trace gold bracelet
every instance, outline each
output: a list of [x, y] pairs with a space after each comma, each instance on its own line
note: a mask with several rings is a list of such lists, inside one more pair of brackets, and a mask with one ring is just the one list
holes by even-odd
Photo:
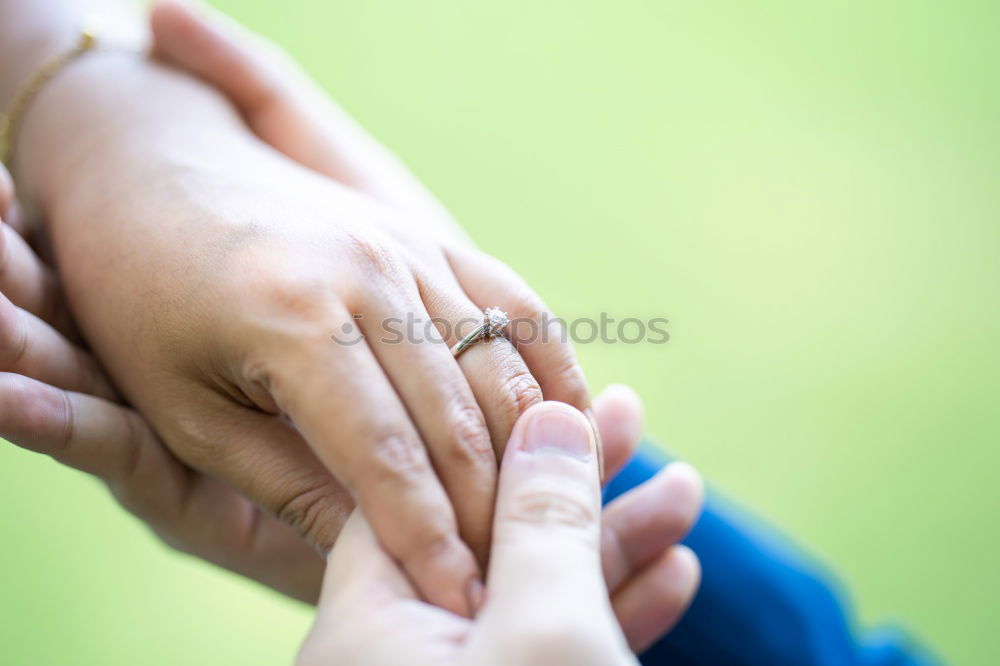
[[73, 49], [55, 57], [32, 72], [17, 91], [4, 113], [0, 114], [0, 163], [9, 164], [13, 155], [16, 127], [28, 105], [42, 87], [65, 67], [80, 56], [94, 49], [98, 42], [92, 30], [82, 29], [78, 42]]

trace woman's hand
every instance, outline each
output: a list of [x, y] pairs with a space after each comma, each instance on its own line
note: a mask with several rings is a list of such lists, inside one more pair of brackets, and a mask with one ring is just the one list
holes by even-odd
[[[149, 525], [166, 543], [308, 602], [317, 600], [323, 560], [286, 525], [259, 509], [225, 485], [181, 463], [163, 446], [144, 419], [135, 411], [110, 400], [78, 391], [113, 392], [95, 362], [54, 327], [72, 328], [56, 275], [38, 259], [24, 240], [8, 225], [0, 223], [0, 294], [0, 387], [0, 436], [103, 479], [123, 506]], [[700, 493], [696, 479], [682, 467], [673, 467], [607, 506], [602, 519], [601, 556], [606, 583], [616, 613], [632, 648], [639, 651], [676, 623], [693, 594], [697, 571], [678, 572], [677, 555], [670, 549], [690, 528], [698, 513]], [[624, 387], [611, 387], [594, 400], [594, 411], [604, 445], [609, 474], [614, 474], [634, 452], [642, 427], [642, 411], [637, 395]], [[0, 220], [11, 218], [13, 193], [4, 169], [0, 166]], [[345, 493], [341, 513], [347, 514], [353, 502]]]
[[[536, 374], [577, 405], [586, 405], [586, 388], [561, 340], [530, 342], [552, 351], [539, 355], [535, 374], [506, 339], [477, 343], [456, 362], [448, 349], [481, 318], [481, 306], [503, 304], [515, 315], [541, 319], [537, 303], [516, 281], [508, 281], [503, 300], [470, 268], [469, 255], [424, 232], [401, 211], [289, 163], [249, 137], [214, 95], [184, 78], [119, 56], [93, 55], [43, 88], [23, 125], [19, 150], [26, 175], [49, 214], [53, 244], [80, 327], [128, 399], [149, 419], [173, 452], [185, 462], [226, 482], [296, 528], [322, 550], [333, 544], [340, 521], [340, 481], [357, 498], [386, 548], [401, 561], [426, 596], [447, 609], [468, 613], [475, 604], [479, 567], [488, 549], [496, 471], [493, 443], [504, 443], [519, 413], [542, 398]], [[83, 80], [89, 104], [70, 118], [60, 112]], [[416, 333], [397, 337], [385, 324], [416, 320]], [[442, 334], [446, 345], [424, 338]]]
[[197, 77], [223, 93], [235, 105], [250, 129], [263, 141], [301, 165], [406, 214], [394, 219], [447, 248], [448, 258], [470, 296], [485, 304], [504, 303], [513, 318], [512, 338], [523, 343], [517, 347], [540, 386], [545, 399], [566, 402], [587, 412], [587, 386], [570, 344], [541, 299], [513, 270], [494, 258], [473, 248], [461, 227], [400, 161], [356, 123], [281, 49], [207, 6], [195, 7], [176, 0], [158, 0], [150, 11], [154, 56]]
[[[148, 524], [166, 543], [305, 601], [317, 600], [323, 561], [295, 532], [221, 483], [181, 463], [165, 448], [139, 413], [113, 401], [67, 388], [111, 393], [108, 382], [90, 356], [63, 336], [54, 326], [71, 326], [56, 275], [35, 256], [28, 245], [9, 225], [0, 223], [0, 294], [0, 373], [0, 436], [103, 479], [124, 507]], [[696, 480], [682, 466], [671, 468], [610, 504], [603, 513], [601, 545], [605, 580], [619, 620], [633, 649], [641, 650], [674, 624], [689, 603], [695, 583], [677, 572], [677, 556], [671, 549], [693, 524], [699, 510], [700, 492]], [[641, 405], [634, 393], [623, 387], [611, 387], [594, 400], [595, 417], [604, 443], [608, 473], [613, 475], [633, 453], [642, 427]], [[9, 219], [13, 197], [5, 172], [0, 166], [0, 220]], [[340, 513], [346, 515], [353, 503], [345, 492]], [[53, 358], [64, 358], [61, 366], [49, 362]]]
[[[244, 573], [300, 598], [314, 598], [316, 568], [310, 566], [308, 551], [292, 546], [284, 537], [262, 539], [259, 534], [270, 531], [271, 522], [238, 497], [223, 499], [224, 486], [180, 463], [164, 450], [136, 413], [88, 396], [63, 390], [13, 374], [3, 374], [1, 395], [6, 407], [0, 428], [12, 439], [106, 478], [129, 509], [145, 517], [168, 542]], [[664, 475], [609, 507], [605, 543], [609, 588], [621, 599], [626, 628], [634, 625], [637, 644], [651, 640], [676, 620], [688, 600], [656, 585], [665, 566], [659, 555], [688, 529], [697, 512], [697, 502], [685, 504], [682, 511], [663, 511], [674, 487]], [[14, 360], [24, 361], [20, 350], [30, 347], [42, 361], [62, 355], [76, 363], [22, 363], [2, 368], [84, 390], [114, 395], [90, 359], [49, 328], [24, 324], [61, 301], [55, 280], [29, 253], [7, 251], [7, 267], [26, 266], [28, 270], [7, 270], [4, 277], [23, 278], [2, 286], [8, 294], [34, 294], [35, 298], [9, 304], [2, 319]], [[614, 434], [608, 435], [609, 474], [624, 461], [639, 432], [639, 409], [634, 398], [620, 392], [598, 404], [597, 420]], [[339, 530], [338, 517], [346, 515], [351, 499], [344, 493], [332, 492], [331, 514], [323, 517], [335, 532]], [[288, 545], [294, 556], [271, 558], [265, 545], [274, 545], [278, 554]], [[69, 327], [66, 311], [55, 307], [49, 322], [63, 321]], [[10, 249], [26, 250], [19, 238], [11, 237]], [[302, 566], [289, 566], [302, 552], [307, 559]], [[166, 480], [179, 478], [185, 481], [180, 489]], [[618, 435], [632, 433], [625, 441]]]
[[[6, 170], [0, 164], [0, 436], [25, 448], [52, 456], [64, 464], [90, 473], [104, 481], [121, 505], [145, 522], [165, 543], [263, 583], [287, 595], [312, 603], [316, 601], [325, 561], [291, 527], [264, 512], [224, 484], [185, 465], [166, 449], [139, 413], [119, 403], [113, 387], [91, 355], [68, 338], [74, 330], [57, 275], [40, 260], [22, 236], [7, 221], [14, 217], [13, 190]], [[343, 516], [350, 512], [353, 502], [347, 492], [341, 492]]]
[[[306, 167], [411, 214], [439, 236], [461, 242], [465, 235], [445, 210], [395, 158], [359, 126], [279, 48], [206, 7], [195, 8], [174, 0], [161, 0], [154, 5], [151, 16], [156, 56], [197, 76], [226, 94], [236, 105], [249, 127], [263, 140]], [[647, 646], [676, 622], [689, 599], [677, 591], [663, 555], [692, 524], [697, 510], [680, 500], [686, 490], [677, 491], [664, 474], [612, 504], [604, 514], [604, 559], [609, 588], [616, 596], [615, 606], [632, 646], [637, 649]], [[613, 387], [596, 399], [594, 408], [599, 435], [603, 439], [609, 477], [615, 473], [637, 441], [641, 431], [641, 405], [636, 394], [623, 387]], [[677, 512], [672, 522], [668, 517], [675, 507], [690, 507]], [[641, 576], [637, 569], [657, 561]]]
[[[317, 525], [328, 530], [328, 534], [335, 534], [339, 527], [339, 521], [344, 514], [344, 503], [342, 500], [342, 492], [340, 499], [338, 499], [336, 489], [335, 482], [328, 484], [334, 488], [330, 488], [324, 482], [323, 492], [311, 492], [310, 500], [317, 503], [321, 502], [330, 510], [323, 512], [317, 511], [318, 516]], [[74, 243], [70, 241], [64, 241], [70, 248], [65, 250], [66, 245], [62, 246], [64, 247], [62, 253], [64, 257], [68, 252], [71, 260], [63, 262], [64, 266], [73, 267], [76, 260], [79, 260], [79, 254], [87, 254], [89, 248], [94, 249], [93, 245], [88, 246], [88, 242], [92, 242], [96, 238], [101, 238], [101, 234], [106, 233], [103, 237], [104, 241], [107, 241], [106, 229], [100, 225], [109, 221], [100, 217], [95, 221], [102, 224], [96, 224], [90, 229], [95, 232], [91, 238], [84, 237], [80, 243]], [[149, 194], [148, 189], [158, 190], [161, 180], [164, 186], [162, 189], [168, 190], [171, 183], [170, 179], [162, 178], [161, 179], [155, 178], [143, 179], [139, 173], [130, 171], [129, 175], [136, 177], [132, 182], [138, 186], [135, 189], [140, 191], [140, 194]], [[86, 205], [95, 206], [94, 198], [98, 199], [98, 203], [108, 205], [106, 190], [106, 185], [102, 185], [88, 190], [84, 185], [82, 193], [78, 187], [75, 193]], [[101, 136], [101, 121], [110, 121], [108, 124], [118, 129], [122, 124], [115, 122], [115, 112], [129, 105], [122, 105], [119, 107], [106, 109], [111, 112], [105, 117], [99, 117], [91, 116], [91, 128], [96, 136]], [[54, 196], [49, 198], [50, 206], [52, 204], [57, 215], [61, 214], [70, 224], [75, 214], [73, 206], [65, 204], [66, 199]], [[156, 192], [164, 202], [163, 209], [174, 209], [170, 212], [177, 214], [176, 208], [181, 204], [181, 209], [180, 214], [183, 215], [191, 211], [183, 209], [184, 197], [173, 198], [169, 196], [164, 196], [163, 190]], [[147, 354], [138, 353], [146, 342], [145, 340], [141, 340], [133, 346], [137, 347], [133, 349], [123, 349], [120, 347], [116, 348], [109, 355], [110, 358], [117, 358], [116, 354], [119, 355], [123, 354], [127, 355], [131, 354], [145, 357]], [[132, 248], [127, 243], [120, 247], [118, 253], [111, 253], [116, 262], [128, 263], [130, 260], [134, 260], [135, 256], [130, 256]], [[162, 231], [162, 229], [156, 229], [156, 225], [151, 223], [141, 213], [136, 221], [147, 223], [144, 227], [142, 223], [135, 225], [140, 228], [139, 234], [147, 233], [151, 236], [155, 236], [157, 231]], [[123, 311], [119, 310], [117, 317], [112, 316], [113, 320], [121, 322], [123, 327], [131, 326], [135, 324], [130, 318], [132, 310], [126, 307]], [[638, 567], [643, 566], [639, 559], [633, 557], [629, 563], [630, 567], [621, 568], [616, 572], [619, 577], [615, 588], [620, 584], [624, 584], [621, 575], [629, 571], [633, 571]], [[125, 187], [115, 194], [125, 194], [114, 202], [120, 206], [122, 205], [124, 199], [133, 203], [139, 199], [130, 188]], [[256, 453], [259, 457], [259, 454], [268, 452], [257, 449], [252, 445], [260, 441], [248, 436], [246, 442], [238, 442], [238, 444], [251, 444], [245, 452], [250, 459], [254, 458]], [[296, 487], [300, 487], [301, 479], [301, 475], [296, 478], [291, 479], [291, 483], [287, 484], [282, 488], [281, 484], [276, 484], [268, 487], [276, 489], [279, 492], [286, 491], [294, 491]], [[54, 190], [59, 190], [58, 186], [54, 185], [52, 181], [59, 181], [58, 172], [47, 172], [45, 176], [56, 176], [47, 178], [46, 182], [40, 183], [44, 186], [39, 189], [44, 189], [48, 188], [50, 193]], [[140, 384], [144, 381], [159, 381], [163, 379], [172, 380], [176, 380], [178, 378], [170, 375], [169, 368], [164, 377], [164, 373], [149, 373], [158, 375], [150, 379], [146, 377], [141, 377], [137, 380]], [[126, 292], [135, 292], [137, 289], [142, 290], [144, 286], [141, 279], [136, 281], [128, 283], [124, 286], [120, 284], [113, 285], [113, 288], [123, 288], [127, 287]], [[86, 164], [87, 161], [79, 153], [74, 156], [81, 160], [76, 162], [73, 158], [66, 161], [77, 166], [83, 166], [84, 170], [88, 167], [93, 167], [93, 164]], [[147, 143], [144, 147], [148, 149], [152, 147], [154, 149], [148, 151], [144, 156], [155, 156], [157, 153], [156, 149], [164, 149], [165, 146], [157, 144], [154, 137], [151, 146]], [[155, 97], [155, 92], [150, 86], [150, 89], [141, 91], [139, 95], [133, 97], [139, 100], [138, 106], [143, 106], [142, 102], [147, 93], [151, 96]], [[145, 109], [146, 115], [141, 119], [144, 121], [149, 121], [151, 115], [156, 116], [155, 111], [151, 111], [151, 108], [156, 109], [156, 104], [146, 104]], [[176, 247], [171, 248], [171, 241], [176, 242], [177, 239], [168, 239], [168, 241], [158, 245], [157, 251], [168, 250], [176, 250]], [[128, 146], [128, 141], [123, 142], [117, 142], [116, 148], [119, 150], [125, 149], [126, 151], [132, 146]], [[191, 162], [182, 160], [180, 165], [174, 164], [171, 166], [178, 167], [183, 172], [185, 167], [189, 167]], [[194, 250], [196, 255], [203, 249], [197, 244], [187, 245], [187, 249]], [[203, 414], [195, 414], [194, 418], [189, 419], [186, 425], [197, 424], [199, 416], [203, 416]], [[630, 552], [627, 549], [622, 553], [630, 557], [634, 556], [637, 552], [642, 553], [642, 549]], [[296, 455], [301, 454], [301, 449], [297, 450], [293, 446], [290, 457], [294, 459]], [[200, 117], [192, 113], [185, 118], [193, 121], [197, 121]], [[234, 415], [234, 421], [241, 421], [239, 415], [244, 413], [237, 409]], [[273, 182], [264, 183], [264, 181], [258, 181], [262, 183], [261, 190], [267, 189], [268, 185], [274, 186]], [[101, 180], [102, 183], [111, 183], [116, 182], [114, 178], [109, 177]], [[289, 456], [287, 454], [283, 459], [280, 455], [276, 458], [279, 463], [288, 461]], [[620, 508], [623, 519], [628, 512], [625, 506], [621, 504]], [[148, 302], [143, 302], [133, 311], [140, 312], [143, 310], [143, 306], [148, 304]], [[67, 140], [63, 145], [67, 147], [67, 153], [72, 153], [70, 149], [72, 142]], [[209, 403], [212, 401], [205, 401], [200, 407], [207, 407], [212, 408], [215, 406]], [[211, 396], [211, 391], [207, 394], [203, 394], [194, 397], [193, 402], [197, 403], [199, 397], [203, 397], [206, 395]], [[166, 147], [165, 153], [170, 153], [169, 148], [177, 148], [176, 144], [171, 143], [171, 145]], [[116, 84], [126, 81], [130, 78], [127, 75], [122, 77], [120, 81], [116, 81]], [[148, 167], [148, 161], [144, 164], [141, 159], [136, 162], [143, 167]], [[100, 251], [106, 248], [98, 247], [94, 253], [95, 256], [100, 255]], [[93, 283], [98, 289], [102, 279], [99, 278]], [[155, 295], [155, 290], [147, 290], [144, 295], [148, 296], [151, 294]], [[148, 263], [142, 268], [147, 269], [155, 268], [155, 266]], [[166, 305], [175, 305], [170, 303], [169, 295], [164, 299]], [[257, 412], [250, 410], [249, 414], [253, 416], [262, 416]], [[210, 447], [206, 447], [206, 452], [211, 453], [219, 453], [219, 451], [211, 451]], [[185, 455], [183, 443], [178, 448], [182, 451], [181, 456]], [[644, 504], [638, 500], [633, 503], [634, 507]], [[98, 171], [101, 173], [110, 173], [114, 170], [112, 169]], [[190, 400], [192, 396], [183, 396], [181, 401]], [[225, 456], [226, 447], [217, 447], [223, 450], [220, 452]], [[180, 194], [189, 194], [182, 186]], [[157, 316], [156, 319], [164, 320], [170, 317]], [[649, 553], [658, 553], [655, 548], [650, 548]], [[176, 151], [173, 155], [175, 158], [183, 154]], [[275, 470], [273, 467], [267, 471], [273, 473], [281, 470]], [[88, 309], [86, 302], [81, 310], [87, 311]], [[142, 276], [143, 271], [139, 270], [134, 274]], [[640, 575], [647, 575], [649, 571], [643, 570]], [[156, 315], [170, 314], [172, 313], [156, 312]], [[650, 541], [649, 534], [646, 534], [646, 542]], [[195, 122], [191, 125], [188, 128], [199, 125]], [[211, 136], [212, 132], [206, 132], [205, 136]], [[179, 277], [183, 278], [191, 277], [185, 274]], [[29, 134], [30, 127], [26, 129], [25, 134]], [[261, 439], [265, 439], [264, 433], [256, 433], [262, 435]], [[146, 328], [151, 329], [156, 329], [156, 325]], [[253, 481], [253, 474], [249, 474], [250, 480]], [[622, 542], [627, 544], [628, 540], [623, 538]], [[317, 530], [313, 529], [310, 533], [315, 534]], [[81, 264], [86, 265], [88, 261], [82, 261]], [[162, 221], [164, 218], [160, 218], [153, 221]], [[170, 103], [165, 103], [164, 106], [169, 107]], [[233, 171], [238, 172], [239, 168], [234, 168]], [[160, 333], [160, 330], [154, 330], [154, 333]], [[655, 541], [657, 535], [653, 535], [653, 541]], [[259, 464], [260, 460], [255, 461], [251, 460], [251, 462], [255, 462]], [[154, 359], [154, 367], [156, 362], [160, 359]], [[212, 114], [209, 114], [209, 119], [212, 120]], [[266, 455], [263, 461], [268, 462]], [[79, 281], [72, 284], [80, 285]], [[177, 120], [174, 116], [170, 120]], [[155, 175], [162, 176], [162, 172]], [[610, 543], [614, 545], [614, 538]], [[51, 204], [52, 200], [58, 203]], [[176, 384], [175, 386], [167, 388], [177, 388]], [[211, 158], [206, 162], [211, 163]], [[203, 166], [203, 161], [198, 163]], [[187, 140], [191, 137], [183, 137]], [[65, 180], [65, 174], [63, 174], [63, 180]], [[177, 225], [169, 225], [175, 228]], [[125, 375], [130, 374], [126, 370]], [[215, 444], [215, 442], [209, 442], [209, 444]], [[219, 176], [218, 172], [213, 175]], [[117, 222], [121, 223], [120, 217]], [[100, 307], [94, 308], [99, 311]], [[182, 117], [185, 113], [181, 111]], [[125, 181], [127, 184], [128, 180], [126, 177]], [[182, 279], [179, 284], [184, 283]], [[95, 85], [95, 89], [100, 87]], [[128, 126], [131, 131], [132, 126]], [[112, 138], [112, 143], [116, 142]], [[83, 215], [84, 219], [88, 216]], [[143, 393], [140, 389], [139, 394]], [[617, 560], [621, 561], [620, 556]], [[649, 569], [654, 568], [650, 565]], [[45, 105], [40, 102], [39, 105]], [[148, 238], [142, 240], [151, 240]], [[114, 268], [120, 268], [118, 265]], [[72, 201], [71, 197], [67, 198]], [[131, 139], [135, 139], [134, 135]], [[195, 407], [197, 412], [197, 404]], [[271, 425], [270, 421], [267, 425]], [[637, 599], [639, 595], [635, 595]], [[213, 157], [216, 156], [213, 152]], [[126, 391], [127, 395], [130, 392]], [[292, 432], [295, 435], [299, 434]], [[229, 388], [228, 386], [223, 389]], [[104, 277], [102, 273], [101, 277]]]
[[[103, 479], [124, 507], [143, 520], [167, 543], [307, 602], [317, 600], [323, 561], [295, 532], [221, 483], [183, 464], [170, 454], [138, 412], [107, 399], [78, 391], [113, 392], [94, 360], [56, 329], [72, 330], [57, 277], [10, 226], [0, 223], [0, 294], [0, 404], [0, 436]], [[602, 563], [616, 613], [633, 648], [640, 651], [676, 622], [694, 593], [689, 580], [676, 576], [676, 559], [669, 549], [686, 533], [698, 514], [700, 493], [696, 482], [683, 468], [673, 467], [607, 506], [602, 519]], [[595, 399], [594, 412], [604, 443], [609, 475], [613, 475], [633, 453], [642, 428], [641, 404], [634, 393], [623, 387], [611, 387]], [[11, 218], [13, 193], [5, 170], [0, 166], [0, 221]], [[344, 492], [340, 514], [347, 515], [353, 502]], [[62, 364], [51, 363], [52, 358], [63, 358]]]
[[[546, 403], [530, 408], [517, 424], [505, 453], [500, 476], [493, 541], [485, 601], [473, 621], [424, 604], [402, 570], [380, 546], [360, 511], [352, 517], [331, 554], [317, 617], [298, 657], [301, 666], [337, 663], [377, 666], [384, 664], [442, 665], [605, 666], [637, 663], [617, 623], [601, 578], [600, 486], [595, 441], [587, 420], [578, 412], [560, 403]], [[697, 576], [697, 561], [685, 547], [675, 547], [666, 552], [663, 576], [686, 595], [692, 594]], [[697, 476], [684, 465], [674, 472], [692, 488], [697, 486]]]

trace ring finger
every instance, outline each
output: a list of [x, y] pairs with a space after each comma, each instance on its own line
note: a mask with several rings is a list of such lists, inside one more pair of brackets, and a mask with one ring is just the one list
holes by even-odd
[[461, 535], [484, 564], [490, 539], [497, 473], [497, 463], [483, 414], [469, 385], [445, 344], [438, 338], [414, 282], [407, 279], [402, 284], [386, 291], [372, 284], [364, 298], [364, 312], [358, 321], [365, 338], [413, 420], [426, 446], [433, 465], [455, 509]]
[[[515, 424], [521, 414], [533, 405], [542, 401], [541, 389], [522, 358], [508, 340], [502, 336], [479, 340], [470, 346], [455, 359], [464, 374], [473, 394], [483, 413], [497, 456], [501, 456]], [[442, 325], [440, 331], [450, 349], [483, 322], [484, 312], [478, 305], [491, 306], [495, 304], [474, 304], [456, 284], [447, 286], [430, 277], [422, 276], [418, 281], [425, 306], [431, 317]]]

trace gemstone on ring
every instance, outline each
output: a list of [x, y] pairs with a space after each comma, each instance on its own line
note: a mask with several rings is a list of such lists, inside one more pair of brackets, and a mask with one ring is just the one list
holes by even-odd
[[485, 336], [492, 337], [502, 335], [504, 330], [509, 324], [509, 318], [506, 312], [497, 307], [489, 307], [484, 312]]
[[497, 307], [490, 307], [483, 311], [483, 322], [451, 348], [452, 355], [456, 358], [475, 343], [504, 335], [504, 330], [509, 324], [509, 318], [506, 312]]

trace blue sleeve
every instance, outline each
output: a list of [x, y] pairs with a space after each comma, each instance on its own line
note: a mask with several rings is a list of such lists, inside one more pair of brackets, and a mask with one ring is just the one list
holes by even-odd
[[[882, 666], [932, 664], [936, 661], [900, 632], [887, 632], [860, 637], [854, 633], [849, 609], [835, 583], [828, 574], [775, 533], [740, 512], [715, 494], [709, 491], [704, 512], [684, 542], [698, 555], [702, 568], [702, 585], [683, 621], [640, 657], [644, 666], [711, 664]], [[609, 484], [605, 492], [605, 502], [651, 478], [668, 459], [650, 446], [645, 446]]]

